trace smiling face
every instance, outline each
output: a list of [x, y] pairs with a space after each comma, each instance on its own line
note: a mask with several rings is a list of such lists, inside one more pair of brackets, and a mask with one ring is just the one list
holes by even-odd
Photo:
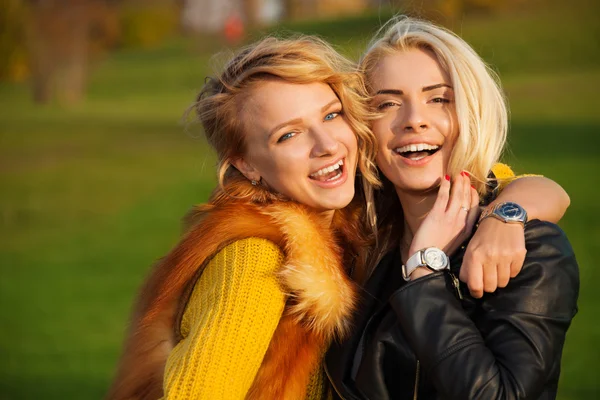
[[458, 133], [458, 125], [454, 102], [454, 93], [449, 76], [441, 67], [433, 53], [419, 49], [413, 49], [384, 56], [370, 78], [374, 96], [372, 105], [383, 114], [382, 118], [374, 121], [373, 130], [378, 142], [377, 164], [386, 177], [394, 184], [399, 191], [424, 191], [436, 187], [446, 173], [448, 164]]
[[233, 164], [250, 180], [262, 180], [262, 184], [296, 201], [321, 211], [339, 209], [349, 204], [354, 195], [354, 182], [357, 160], [357, 138], [342, 114], [342, 104], [332, 89], [325, 83], [293, 84], [278, 80], [268, 80], [260, 83], [250, 91], [241, 113], [245, 134], [246, 153]]

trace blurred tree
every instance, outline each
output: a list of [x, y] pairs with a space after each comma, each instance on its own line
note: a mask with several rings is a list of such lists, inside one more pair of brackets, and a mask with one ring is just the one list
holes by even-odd
[[26, 7], [22, 0], [0, 0], [0, 79], [12, 81], [22, 81], [28, 76], [29, 72], [28, 59], [25, 44], [25, 33]]
[[111, 20], [109, 6], [114, 1], [108, 0], [28, 0], [27, 46], [29, 53], [34, 102], [45, 103], [55, 100], [64, 105], [72, 105], [82, 100], [85, 92], [90, 53], [94, 49], [98, 50], [105, 47], [104, 39], [111, 36], [105, 32], [118, 30], [115, 24], [106, 24]]
[[159, 45], [167, 37], [177, 32], [180, 24], [179, 18], [181, 11], [181, 1], [167, 0], [127, 0], [119, 3], [119, 7], [115, 7], [118, 11], [118, 21], [120, 32], [118, 39], [118, 46], [126, 48], [150, 48]]

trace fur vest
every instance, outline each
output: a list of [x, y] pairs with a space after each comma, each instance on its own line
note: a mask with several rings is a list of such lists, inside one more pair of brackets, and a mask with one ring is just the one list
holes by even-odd
[[277, 327], [247, 398], [252, 399], [303, 399], [312, 372], [317, 366], [331, 339], [342, 336], [348, 331], [357, 296], [356, 289], [343, 266], [343, 246], [359, 229], [338, 212], [334, 220], [334, 230], [317, 213], [297, 203], [280, 199], [243, 181], [238, 181], [227, 186], [227, 191], [218, 191], [206, 205], [196, 207], [187, 218], [188, 228], [177, 246], [157, 263], [143, 287], [135, 307], [129, 333], [115, 379], [107, 398], [111, 400], [140, 399], [155, 400], [163, 396], [163, 376], [167, 357], [178, 339], [180, 311], [187, 300], [186, 294], [195, 283], [209, 260], [225, 246], [237, 240], [252, 237], [268, 239], [278, 245], [284, 252], [284, 261], [278, 273], [281, 288], [288, 296], [285, 311]]

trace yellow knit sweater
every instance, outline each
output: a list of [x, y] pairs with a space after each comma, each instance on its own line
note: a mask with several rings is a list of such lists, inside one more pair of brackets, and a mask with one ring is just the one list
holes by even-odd
[[[253, 382], [283, 312], [286, 298], [277, 281], [275, 274], [283, 262], [283, 253], [275, 244], [264, 239], [250, 238], [232, 243], [219, 252], [207, 265], [196, 285], [184, 312], [181, 325], [182, 341], [178, 343], [169, 356], [166, 366], [164, 379], [165, 399], [243, 399]], [[325, 388], [322, 369], [318, 368], [314, 373], [307, 391], [307, 399], [325, 399]]]

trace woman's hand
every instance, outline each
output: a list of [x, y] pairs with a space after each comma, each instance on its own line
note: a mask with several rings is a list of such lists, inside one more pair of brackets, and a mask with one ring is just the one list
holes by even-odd
[[524, 262], [526, 253], [524, 231], [523, 225], [506, 223], [495, 218], [490, 217], [481, 221], [477, 230], [467, 247], [463, 260], [459, 277], [461, 281], [466, 282], [472, 297], [481, 298], [484, 292], [492, 293], [498, 288], [504, 288], [508, 283], [510, 278], [514, 278], [520, 271]]
[[[468, 285], [471, 295], [476, 298], [481, 298], [484, 292], [490, 293], [507, 285], [510, 278], [514, 278], [520, 271], [524, 262], [526, 253], [523, 227], [519, 224], [508, 224], [493, 218], [487, 218], [480, 223], [479, 227], [467, 247], [461, 269], [459, 278]], [[560, 220], [570, 203], [569, 197], [562, 187], [555, 182], [547, 178], [535, 176], [516, 178], [504, 188], [492, 204], [508, 201], [516, 202], [526, 209], [530, 219], [537, 218], [556, 222]]]
[[[435, 203], [415, 234], [410, 247], [408, 257], [419, 250], [428, 247], [437, 247], [443, 250], [446, 254], [450, 254], [465, 240], [469, 237], [479, 214], [479, 209], [478, 205], [479, 199], [477, 192], [471, 185], [469, 175], [462, 172], [451, 184], [448, 175], [442, 180]], [[419, 268], [411, 276], [411, 280], [427, 274], [427, 269]]]

